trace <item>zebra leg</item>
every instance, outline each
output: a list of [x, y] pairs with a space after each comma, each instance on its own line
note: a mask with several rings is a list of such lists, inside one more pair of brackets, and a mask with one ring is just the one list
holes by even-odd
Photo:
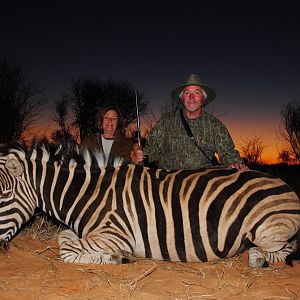
[[296, 240], [294, 240], [290, 243], [286, 243], [284, 247], [278, 251], [272, 252], [268, 252], [263, 250], [259, 247], [254, 247], [250, 248], [248, 253], [249, 261], [249, 266], [255, 268], [267, 267], [269, 266], [269, 262], [282, 262], [286, 260], [287, 256], [289, 256], [289, 255], [297, 250], [297, 245]]
[[114, 249], [109, 248], [105, 246], [101, 239], [94, 234], [83, 239], [80, 239], [72, 230], [68, 229], [63, 231], [59, 234], [58, 241], [60, 248], [60, 256], [64, 262], [73, 263], [84, 263], [107, 264], [117, 264], [136, 261], [136, 258], [129, 252], [118, 248]]
[[61, 231], [58, 236], [58, 241], [59, 245], [60, 245], [66, 242], [70, 241], [79, 240], [79, 238], [77, 234], [72, 230], [71, 229], [67, 229], [62, 231]]
[[60, 256], [63, 261], [69, 263], [85, 263], [108, 264], [117, 264], [118, 262], [117, 258], [113, 254], [103, 250], [98, 247], [95, 249], [90, 245], [87, 239], [80, 239], [72, 230], [68, 229], [63, 231], [59, 234], [58, 241], [60, 248]]
[[295, 243], [295, 252], [294, 252], [290, 254], [286, 257], [286, 264], [290, 266], [293, 266], [293, 260], [300, 260], [300, 229], [297, 233], [293, 242]]

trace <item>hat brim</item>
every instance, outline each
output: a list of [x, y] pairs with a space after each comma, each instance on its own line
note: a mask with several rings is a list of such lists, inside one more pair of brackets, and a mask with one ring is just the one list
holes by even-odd
[[176, 100], [176, 101], [180, 99], [179, 96], [182, 91], [185, 87], [193, 85], [194, 86], [200, 86], [205, 92], [207, 96], [207, 97], [204, 102], [203, 105], [205, 105], [214, 100], [216, 96], [216, 94], [215, 90], [210, 87], [206, 85], [194, 83], [188, 83], [180, 85], [174, 89], [171, 93], [171, 95], [172, 99]]

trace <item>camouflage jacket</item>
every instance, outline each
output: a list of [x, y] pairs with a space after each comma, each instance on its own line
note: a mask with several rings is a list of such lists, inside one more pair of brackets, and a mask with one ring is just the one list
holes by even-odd
[[[113, 166], [114, 158], [117, 157], [122, 157], [124, 161], [123, 160], [123, 164], [126, 164], [131, 162], [130, 155], [131, 151], [133, 148], [133, 142], [132, 140], [125, 137], [125, 135], [118, 131], [117, 130], [114, 140], [110, 153], [107, 164], [107, 166]], [[96, 132], [98, 133], [92, 133], [88, 135], [85, 137], [80, 145], [81, 148], [87, 148], [92, 151], [98, 151], [103, 153], [103, 148], [101, 140], [101, 136], [100, 132]]]
[[[148, 155], [149, 161], [159, 160], [159, 167], [169, 169], [191, 169], [205, 167], [211, 167], [212, 163], [207, 159], [190, 139], [181, 120], [179, 108], [174, 112], [164, 114], [152, 130], [146, 142], [144, 150], [145, 154]], [[215, 117], [207, 112], [203, 111], [200, 117], [195, 120], [186, 119], [198, 144], [208, 157], [212, 158], [215, 152], [218, 154], [220, 164], [227, 166], [231, 163], [242, 163], [242, 159], [236, 149], [232, 139], [227, 129], [223, 123]]]

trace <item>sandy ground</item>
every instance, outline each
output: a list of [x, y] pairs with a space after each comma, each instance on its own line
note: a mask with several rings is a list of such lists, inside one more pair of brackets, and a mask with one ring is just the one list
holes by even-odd
[[151, 260], [142, 260], [134, 264], [118, 265], [94, 265], [66, 264], [59, 259], [58, 252], [58, 245], [55, 238], [46, 241], [42, 241], [26, 234], [21, 233], [10, 242], [10, 248], [8, 252], [0, 255], [0, 299], [59, 299], [159, 299], [274, 299], [300, 299], [300, 262], [295, 262], [293, 267], [286, 266], [282, 263], [272, 264], [269, 268], [261, 269], [250, 269], [247, 265], [247, 252], [242, 256], [220, 261], [216, 263], [181, 263], [159, 262]]

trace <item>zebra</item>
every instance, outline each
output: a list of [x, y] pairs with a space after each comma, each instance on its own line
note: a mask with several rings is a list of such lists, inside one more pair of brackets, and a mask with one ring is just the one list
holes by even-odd
[[97, 264], [132, 262], [142, 257], [160, 260], [190, 262], [207, 262], [231, 257], [243, 251], [249, 246], [249, 267], [266, 267], [269, 262], [285, 261], [289, 256], [298, 251], [297, 243], [299, 239], [300, 217], [300, 208], [299, 199], [289, 186], [279, 179], [258, 171], [226, 168], [218, 168], [190, 170], [169, 170], [149, 168], [133, 164], [110, 167], [104, 167], [96, 153], [73, 151], [66, 154], [60, 147], [53, 149], [48, 145], [35, 143], [29, 150], [21, 145], [0, 147], [0, 247], [3, 253], [8, 251], [8, 243], [25, 222], [32, 218], [37, 207], [64, 224], [69, 228], [60, 233], [58, 239], [61, 260], [70, 263], [99, 263]]

